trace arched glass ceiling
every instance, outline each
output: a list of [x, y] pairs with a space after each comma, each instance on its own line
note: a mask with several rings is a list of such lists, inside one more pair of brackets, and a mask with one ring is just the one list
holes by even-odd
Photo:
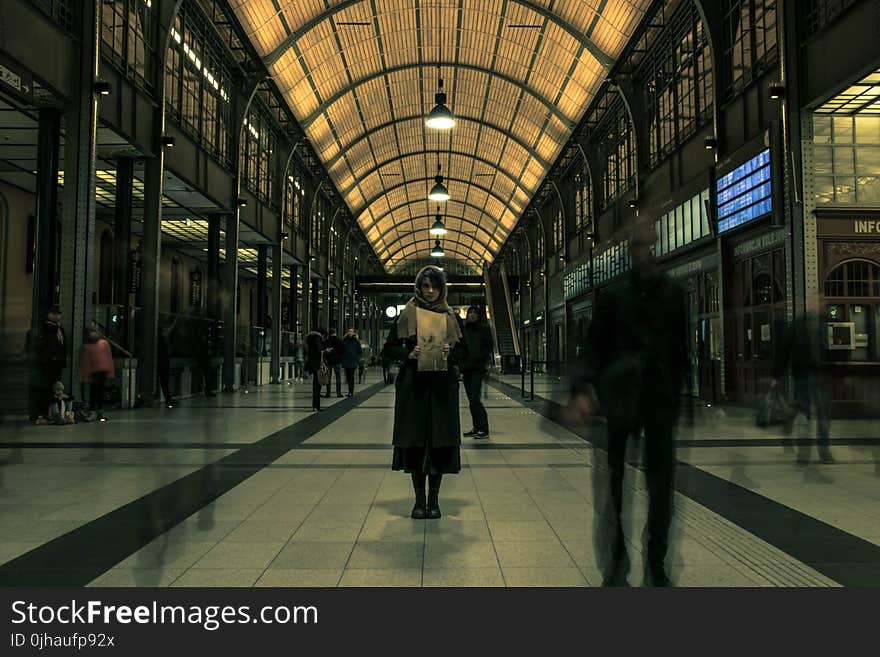
[[[426, 200], [439, 160], [453, 200], [441, 211], [450, 232], [442, 242], [448, 255], [472, 263], [490, 262], [522, 213], [648, 7], [649, 0], [230, 0], [253, 42], [381, 260], [389, 271], [424, 256], [434, 240], [426, 233], [437, 207]], [[447, 134], [428, 131], [423, 122], [437, 92], [438, 64], [457, 126]]]

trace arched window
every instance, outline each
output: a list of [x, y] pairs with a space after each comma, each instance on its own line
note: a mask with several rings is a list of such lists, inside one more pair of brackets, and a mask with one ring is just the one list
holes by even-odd
[[104, 305], [108, 305], [113, 303], [113, 237], [110, 230], [104, 229], [101, 234], [99, 248], [99, 270], [98, 293], [98, 303]]
[[825, 281], [825, 297], [880, 297], [880, 266], [870, 261], [854, 260], [840, 264], [829, 273]]
[[589, 174], [585, 166], [583, 170], [575, 175], [575, 215], [576, 232], [581, 233], [585, 231], [590, 232], [592, 225], [592, 192]]
[[565, 242], [564, 215], [562, 209], [560, 208], [555, 215], [553, 223], [553, 247], [555, 251], [563, 255], [565, 252]]
[[182, 265], [180, 259], [176, 256], [172, 258], [171, 266], [170, 285], [170, 313], [180, 313], [181, 309]]

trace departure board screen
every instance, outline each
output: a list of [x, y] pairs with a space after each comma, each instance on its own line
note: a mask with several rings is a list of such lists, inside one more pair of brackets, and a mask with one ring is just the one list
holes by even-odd
[[718, 232], [721, 233], [766, 216], [773, 211], [770, 154], [770, 149], [768, 148], [738, 167], [718, 179], [716, 183], [716, 192], [718, 219]]

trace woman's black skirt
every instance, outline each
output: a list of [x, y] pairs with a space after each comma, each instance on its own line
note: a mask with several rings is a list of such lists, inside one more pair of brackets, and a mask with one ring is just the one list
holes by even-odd
[[392, 469], [412, 474], [434, 475], [439, 474], [455, 474], [461, 471], [460, 450], [459, 446], [447, 447], [400, 447], [394, 446], [393, 453]]

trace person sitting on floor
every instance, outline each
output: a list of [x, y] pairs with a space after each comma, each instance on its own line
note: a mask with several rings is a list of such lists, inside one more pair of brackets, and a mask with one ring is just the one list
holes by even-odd
[[65, 394], [65, 389], [62, 382], [56, 381], [52, 387], [53, 398], [49, 405], [47, 416], [48, 420], [47, 424], [61, 425], [74, 424], [74, 417], [72, 404]]

